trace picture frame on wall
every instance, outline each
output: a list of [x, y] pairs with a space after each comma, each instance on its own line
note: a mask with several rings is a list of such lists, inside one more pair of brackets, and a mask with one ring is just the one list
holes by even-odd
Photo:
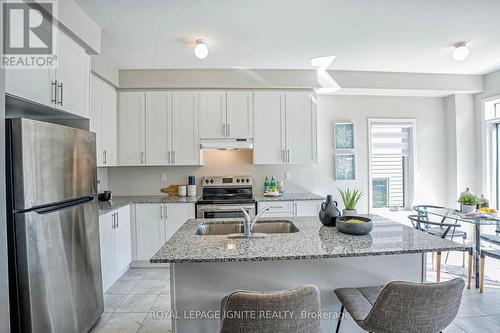
[[335, 154], [335, 180], [356, 180], [356, 159], [354, 153], [347, 153], [345, 154]]
[[334, 144], [336, 150], [350, 150], [355, 149], [355, 141], [354, 122], [335, 122], [334, 127]]

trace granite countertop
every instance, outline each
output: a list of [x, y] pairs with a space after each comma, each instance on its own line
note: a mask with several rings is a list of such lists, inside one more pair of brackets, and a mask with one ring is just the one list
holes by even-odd
[[103, 215], [110, 212], [120, 208], [131, 204], [140, 203], [196, 203], [198, 197], [183, 197], [164, 195], [159, 195], [157, 196], [113, 196], [111, 201], [105, 202], [98, 202], [99, 215]]
[[309, 192], [299, 193], [291, 193], [285, 192], [280, 196], [276, 197], [268, 196], [263, 196], [265, 195], [261, 193], [257, 194], [254, 194], [254, 197], [257, 202], [276, 201], [288, 201], [305, 200], [303, 201], [310, 200], [323, 200], [326, 198]]
[[[151, 259], [151, 263], [185, 263], [290, 260], [383, 255], [422, 253], [434, 251], [458, 250], [463, 251], [469, 247], [431, 235], [382, 217], [374, 215], [370, 215], [374, 222], [374, 229], [369, 235], [361, 236], [353, 236], [340, 233], [336, 228], [323, 226], [316, 217], [291, 217], [285, 219], [294, 223], [299, 229], [298, 233], [282, 234], [268, 234], [266, 238], [242, 239], [230, 239], [225, 236], [203, 236], [195, 235], [196, 226], [204, 222], [229, 223], [228, 219], [194, 220], [188, 220]], [[265, 220], [283, 220], [284, 218], [273, 218]]]

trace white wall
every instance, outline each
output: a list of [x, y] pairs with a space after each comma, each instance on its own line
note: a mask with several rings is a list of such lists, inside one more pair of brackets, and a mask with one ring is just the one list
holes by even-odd
[[[304, 189], [323, 195], [332, 194], [339, 200], [337, 187], [356, 186], [366, 192], [368, 188], [367, 118], [371, 117], [392, 118], [415, 118], [417, 125], [417, 169], [415, 175], [415, 202], [424, 203], [445, 204], [446, 198], [445, 131], [445, 123], [444, 102], [442, 98], [400, 97], [348, 96], [318, 96], [318, 164], [305, 166], [255, 166], [251, 164], [252, 152], [243, 152], [217, 151], [205, 153], [205, 165], [200, 167], [123, 167], [109, 168], [109, 184], [115, 195], [140, 194], [159, 194], [159, 189], [172, 184], [185, 183], [188, 175], [202, 176], [207, 175], [228, 175], [249, 174], [253, 175], [259, 190], [265, 176], [273, 175], [281, 180], [285, 171], [290, 171], [292, 178], [286, 182], [287, 191], [294, 192]], [[355, 123], [357, 150], [357, 180], [338, 182], [333, 179], [334, 170], [333, 125], [335, 120], [351, 120]], [[365, 197], [359, 207], [361, 211], [367, 211], [367, 197]], [[168, 182], [160, 182], [160, 172], [167, 172]]]

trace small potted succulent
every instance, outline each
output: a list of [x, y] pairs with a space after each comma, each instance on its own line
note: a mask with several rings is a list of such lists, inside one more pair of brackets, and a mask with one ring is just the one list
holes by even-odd
[[357, 189], [352, 190], [348, 188], [344, 190], [339, 188], [340, 189], [338, 189], [342, 198], [344, 205], [343, 214], [341, 215], [346, 216], [355, 216], [357, 213], [356, 206], [359, 201], [364, 194], [363, 193], [363, 192]]
[[476, 195], [472, 194], [462, 194], [458, 200], [458, 201], [461, 205], [461, 211], [466, 214], [471, 213], [476, 211], [476, 206], [480, 203]]

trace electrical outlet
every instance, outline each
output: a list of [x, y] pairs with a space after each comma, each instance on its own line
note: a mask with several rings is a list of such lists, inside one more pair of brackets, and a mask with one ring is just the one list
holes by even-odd
[[284, 173], [284, 178], [285, 180], [289, 180], [291, 177], [291, 172], [287, 171]]
[[161, 181], [166, 182], [167, 180], [167, 173], [161, 173], [160, 177]]

